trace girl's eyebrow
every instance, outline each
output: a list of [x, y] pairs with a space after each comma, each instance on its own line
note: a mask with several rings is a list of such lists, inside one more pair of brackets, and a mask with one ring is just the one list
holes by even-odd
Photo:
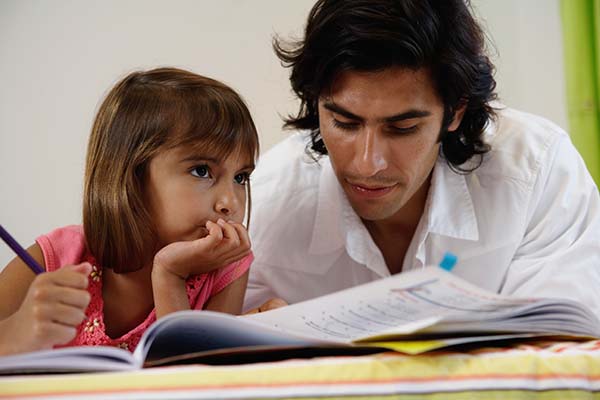
[[[208, 162], [214, 164], [218, 164], [223, 160], [212, 157], [199, 155], [191, 155], [181, 160], [182, 163], [193, 162]], [[256, 163], [252, 162], [241, 167], [239, 170], [255, 169], [255, 164]]]
[[222, 160], [213, 157], [198, 155], [192, 155], [187, 157], [186, 157], [181, 160], [182, 163], [189, 162], [210, 162], [216, 164], [217, 164]]

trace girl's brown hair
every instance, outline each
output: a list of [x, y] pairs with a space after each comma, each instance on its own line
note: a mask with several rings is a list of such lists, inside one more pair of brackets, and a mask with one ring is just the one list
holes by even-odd
[[[151, 262], [156, 246], [155, 230], [144, 195], [144, 182], [149, 161], [161, 150], [183, 145], [200, 146], [214, 150], [218, 158], [237, 151], [255, 161], [259, 151], [258, 135], [250, 114], [244, 102], [234, 90], [218, 81], [183, 70], [172, 68], [160, 68], [147, 71], [133, 72], [116, 84], [101, 105], [93, 125], [87, 152], [84, 187], [83, 223], [88, 248], [98, 263], [119, 273], [135, 271]], [[248, 183], [248, 215], [250, 206], [250, 187]]]

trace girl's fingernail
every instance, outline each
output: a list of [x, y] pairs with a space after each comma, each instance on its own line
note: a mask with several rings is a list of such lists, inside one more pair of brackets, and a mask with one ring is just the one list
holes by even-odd
[[225, 222], [223, 219], [219, 218], [217, 221], [217, 222], [220, 226], [224, 226]]

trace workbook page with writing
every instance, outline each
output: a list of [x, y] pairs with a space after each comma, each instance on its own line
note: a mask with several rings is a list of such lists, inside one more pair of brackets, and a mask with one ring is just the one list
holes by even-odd
[[[275, 310], [244, 317], [279, 328], [283, 331], [310, 336], [323, 340], [347, 342], [398, 337], [415, 333], [458, 332], [463, 331], [477, 333], [512, 331], [523, 332], [530, 331], [536, 326], [526, 323], [526, 318], [517, 322], [516, 316], [541, 313], [567, 314], [567, 321], [571, 318], [574, 325], [591, 316], [566, 300], [558, 300], [557, 305], [542, 299], [520, 299], [503, 296], [482, 290], [437, 267], [427, 267], [421, 270], [396, 275], [318, 298]], [[563, 319], [551, 315], [550, 322], [543, 326], [545, 331], [570, 332], [562, 327]], [[582, 325], [573, 331], [585, 330]]]

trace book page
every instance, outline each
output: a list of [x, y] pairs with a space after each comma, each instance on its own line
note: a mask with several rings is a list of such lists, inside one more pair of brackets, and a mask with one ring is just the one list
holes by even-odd
[[156, 361], [192, 353], [209, 352], [219, 349], [241, 347], [264, 346], [308, 346], [317, 343], [312, 337], [305, 337], [292, 333], [285, 333], [270, 326], [229, 314], [209, 311], [187, 310], [172, 313], [158, 320], [146, 331], [134, 353], [135, 359], [146, 364], [154, 364]]
[[474, 326], [480, 325], [482, 332], [486, 325], [481, 321], [508, 318], [520, 309], [536, 302], [531, 299], [513, 299], [481, 290], [437, 267], [428, 267], [421, 270], [400, 274], [318, 298], [268, 312], [251, 315], [244, 317], [276, 327], [284, 331], [299, 333], [321, 339], [350, 342], [387, 333], [402, 335], [410, 334], [431, 327], [445, 320], [474, 321]]
[[129, 351], [114, 347], [106, 346], [79, 346], [37, 351], [0, 357], [0, 374], [12, 374], [22, 372], [73, 372], [96, 371], [109, 371], [138, 369], [141, 365], [135, 361], [133, 356]]

